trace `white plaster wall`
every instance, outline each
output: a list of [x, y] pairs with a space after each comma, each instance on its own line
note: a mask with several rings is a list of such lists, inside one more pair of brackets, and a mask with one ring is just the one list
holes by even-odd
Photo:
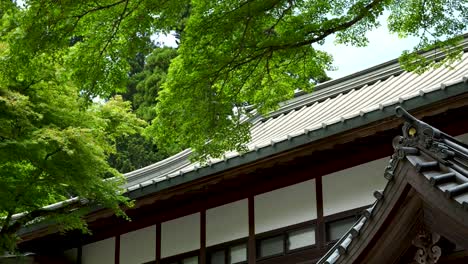
[[315, 180], [309, 180], [304, 182], [279, 189], [266, 193], [255, 196], [254, 200], [255, 218], [255, 233], [260, 233], [299, 223], [306, 221], [315, 219], [317, 217], [315, 185]]
[[115, 254], [115, 238], [114, 237], [92, 243], [83, 246], [82, 251], [82, 264], [114, 264]]
[[307, 246], [313, 244], [315, 244], [315, 229], [313, 228], [308, 228], [310, 229], [303, 230], [293, 231], [289, 233], [289, 247], [287, 247], [291, 250]]
[[456, 137], [458, 139], [467, 144], [468, 144], [468, 133], [464, 134], [463, 134]]
[[386, 157], [330, 174], [326, 175], [322, 177], [323, 200], [324, 212], [325, 216], [352, 209], [372, 204], [375, 200], [373, 193], [376, 190], [383, 190], [387, 182], [384, 176], [385, 169], [388, 164], [389, 158]]
[[190, 251], [199, 249], [200, 245], [200, 213], [196, 213], [191, 215], [186, 216], [162, 223], [161, 228], [161, 256], [162, 258], [171, 256], [179, 254]]
[[77, 248], [74, 248], [67, 250], [63, 252], [63, 256], [69, 261], [72, 263], [76, 263], [77, 261], [78, 252]]
[[247, 199], [242, 200], [231, 203], [207, 210], [206, 213], [206, 242], [207, 246], [214, 245], [248, 236], [248, 203]]
[[120, 263], [127, 264], [139, 264], [155, 260], [156, 258], [155, 254], [156, 248], [156, 226], [155, 225], [140, 229], [124, 234], [120, 236]]

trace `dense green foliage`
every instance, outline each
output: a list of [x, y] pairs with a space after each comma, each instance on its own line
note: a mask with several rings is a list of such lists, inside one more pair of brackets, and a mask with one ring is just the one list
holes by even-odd
[[[84, 92], [72, 78], [66, 66], [75, 49], [36, 50], [37, 46], [29, 47], [20, 47], [18, 43], [23, 41], [24, 33], [19, 28], [15, 20], [19, 11], [13, 8], [6, 12], [2, 10], [0, 50], [0, 129], [0, 255], [5, 250], [13, 250], [16, 242], [15, 232], [26, 224], [40, 220], [54, 221], [62, 231], [79, 228], [86, 232], [86, 224], [81, 218], [86, 211], [82, 209], [70, 211], [78, 204], [67, 204], [59, 209], [53, 211], [42, 208], [47, 205], [77, 196], [86, 204], [99, 205], [113, 209], [117, 214], [124, 215], [120, 205], [131, 205], [127, 198], [123, 196], [120, 186], [124, 180], [121, 174], [107, 164], [107, 156], [115, 151], [115, 139], [122, 136], [141, 132], [145, 122], [131, 113], [131, 105], [118, 96], [102, 104], [90, 103]], [[21, 218], [14, 215], [19, 213], [23, 213]]]
[[[421, 38], [421, 43], [415, 48], [422, 50], [438, 47], [444, 49], [452, 48], [460, 38], [454, 37], [467, 29], [468, 1], [438, 0], [434, 1], [414, 0], [355, 0], [281, 1], [277, 0], [259, 1], [222, 1], [192, 0], [192, 11], [183, 34], [178, 56], [171, 65], [165, 88], [160, 95], [156, 119], [152, 124], [152, 131], [162, 146], [174, 142], [191, 145], [202, 157], [222, 155], [226, 148], [243, 150], [243, 145], [249, 137], [247, 123], [242, 123], [242, 116], [249, 116], [241, 106], [245, 104], [254, 105], [261, 114], [277, 106], [278, 102], [291, 97], [295, 88], [311, 91], [316, 81], [325, 75], [324, 71], [332, 66], [332, 56], [320, 50], [320, 45], [325, 38], [334, 33], [338, 42], [360, 46], [367, 45], [366, 32], [380, 25], [377, 18], [386, 10], [390, 11], [389, 29], [403, 36], [414, 35]], [[424, 58], [415, 53], [406, 53], [403, 58], [407, 68], [421, 70], [434, 60]], [[456, 58], [459, 48], [448, 55], [439, 65]]]
[[[129, 80], [127, 86], [127, 91], [123, 94], [123, 99], [132, 102], [133, 110], [138, 117], [149, 122], [155, 118], [155, 111], [156, 99], [166, 77], [170, 62], [176, 55], [176, 49], [167, 47], [161, 48], [157, 47], [149, 54], [138, 53], [136, 57], [130, 61], [131, 69], [129, 75]], [[124, 136], [116, 139], [117, 151], [109, 156], [108, 161], [112, 167], [123, 173], [129, 172], [146, 166], [152, 164], [169, 156], [168, 152], [159, 149], [152, 139], [145, 137], [140, 134]], [[165, 150], [169, 149], [166, 146]]]
[[[129, 112], [130, 105], [117, 98], [101, 105], [93, 105], [90, 100], [97, 97], [106, 98], [120, 93], [133, 102], [136, 113], [144, 119], [153, 121], [145, 133], [154, 139], [160, 148], [178, 149], [182, 146], [191, 146], [201, 158], [221, 155], [227, 149], [244, 150], [244, 144], [249, 138], [249, 123], [241, 121], [249, 115], [246, 105], [262, 113], [275, 108], [278, 102], [291, 97], [297, 88], [310, 92], [316, 83], [326, 78], [325, 71], [332, 67], [332, 56], [320, 49], [324, 39], [335, 33], [337, 42], [360, 46], [367, 45], [366, 32], [380, 25], [377, 18], [386, 10], [390, 13], [388, 24], [390, 30], [402, 36], [413, 35], [422, 39], [417, 49], [424, 51], [435, 48], [446, 53], [446, 59], [438, 61], [436, 66], [455, 59], [459, 50], [454, 48], [458, 40], [457, 36], [468, 28], [468, 0], [315, 0], [247, 0], [239, 1], [183, 0], [165, 1], [143, 0], [58, 1], [50, 0], [26, 0], [24, 8], [18, 8], [13, 0], [0, 0], [0, 177], [2, 228], [2, 248], [12, 239], [11, 233], [22, 223], [12, 224], [9, 215], [24, 211], [30, 214], [24, 221], [34, 219], [46, 213], [38, 209], [45, 204], [76, 195], [118, 210], [118, 203], [126, 201], [118, 192], [120, 174], [105, 162], [108, 155], [115, 151], [115, 141], [123, 135], [137, 132], [143, 123]], [[151, 34], [176, 30], [180, 35], [180, 45], [177, 53], [170, 49], [161, 49], [147, 56], [153, 47], [149, 39]], [[436, 60], [408, 51], [401, 59], [408, 69], [421, 71]], [[84, 227], [75, 214], [62, 218], [65, 228]], [[128, 157], [115, 156], [123, 168]], [[114, 180], [100, 181], [112, 175]], [[145, 148], [138, 150], [146, 156]]]
[[108, 159], [109, 164], [120, 172], [125, 173], [148, 166], [169, 156], [167, 152], [159, 150], [153, 141], [139, 134], [118, 137], [116, 141], [116, 152], [111, 154]]
[[168, 47], [156, 47], [149, 55], [143, 58], [142, 54], [138, 54], [136, 59], [131, 62], [132, 68], [129, 80], [127, 92], [123, 94], [123, 99], [130, 101], [137, 116], [149, 122], [154, 119], [156, 115], [154, 107], [156, 104], [156, 99], [161, 88], [166, 79], [166, 77], [171, 61], [177, 54], [176, 49]]
[[[332, 68], [332, 56], [320, 49], [320, 44], [329, 36], [335, 33], [337, 42], [360, 46], [367, 45], [366, 32], [380, 25], [378, 18], [386, 10], [390, 13], [388, 24], [391, 31], [403, 36], [412, 35], [420, 37], [421, 43], [416, 48], [420, 50], [435, 48], [449, 53], [447, 60], [455, 59], [457, 53], [455, 49], [447, 50], [456, 44], [458, 35], [466, 30], [468, 0], [333, 0], [304, 1], [300, 0], [268, 0], [220, 1], [198, 0], [158, 1], [144, 0], [66, 1], [59, 4], [51, 0], [28, 0], [22, 16], [17, 19], [25, 37], [17, 41], [23, 48], [35, 50], [51, 50], [61, 48], [72, 40], [76, 40], [67, 62], [71, 77], [83, 91], [91, 96], [102, 95], [124, 90], [129, 71], [128, 58], [134, 58], [138, 51], [148, 49], [147, 37], [156, 32], [167, 32], [177, 29], [181, 36], [177, 57], [171, 63], [169, 73], [159, 95], [156, 113], [143, 106], [145, 117], [156, 116], [147, 134], [154, 138], [160, 147], [190, 146], [202, 157], [219, 156], [227, 149], [243, 150], [243, 144], [249, 139], [248, 124], [241, 122], [243, 116], [248, 115], [242, 106], [252, 105], [261, 113], [275, 108], [278, 102], [291, 97], [296, 89], [311, 91], [317, 80], [323, 79], [326, 70]], [[417, 70], [432, 63], [434, 59], [427, 59], [408, 51], [402, 58], [407, 68]]]

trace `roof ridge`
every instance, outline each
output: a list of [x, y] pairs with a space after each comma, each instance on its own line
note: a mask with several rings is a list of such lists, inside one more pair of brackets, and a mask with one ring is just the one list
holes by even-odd
[[[305, 93], [281, 103], [279, 109], [262, 117], [258, 117], [254, 120], [265, 120], [270, 118], [274, 118], [282, 114], [301, 107], [306, 106], [318, 101], [319, 102], [336, 96], [342, 93], [346, 93], [354, 89], [361, 89], [367, 85], [371, 85], [378, 81], [383, 81], [393, 76], [397, 76], [406, 71], [400, 67], [399, 59], [396, 58], [351, 74], [316, 85], [312, 93]], [[444, 52], [440, 51], [435, 52], [429, 51], [422, 54], [428, 57], [434, 57], [435, 59], [439, 59], [445, 57]], [[457, 46], [462, 48], [464, 53], [468, 52], [468, 33], [463, 36], [463, 40]]]
[[128, 184], [141, 178], [155, 171], [161, 171], [165, 169], [168, 169], [185, 161], [189, 161], [189, 157], [192, 153], [192, 149], [186, 149], [174, 155], [162, 160], [150, 165], [124, 174], [128, 182]]

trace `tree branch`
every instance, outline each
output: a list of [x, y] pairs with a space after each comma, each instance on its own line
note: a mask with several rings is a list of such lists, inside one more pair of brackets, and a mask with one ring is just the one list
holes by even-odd
[[288, 1], [288, 5], [289, 4], [287, 8], [286, 9], [282, 11], [280, 16], [274, 24], [268, 29], [266, 31], [270, 32], [274, 30], [274, 29], [283, 19], [287, 12], [291, 11], [291, 10], [293, 6], [292, 2], [290, 1]]
[[[323, 40], [330, 35], [335, 33], [346, 29], [351, 27], [360, 21], [365, 17], [368, 12], [376, 7], [387, 0], [374, 0], [363, 8], [362, 8], [360, 13], [351, 20], [338, 25], [327, 29], [317, 36], [309, 39], [306, 39], [302, 41], [294, 43], [289, 43], [281, 45], [276, 45], [261, 47], [259, 48], [273, 48], [274, 50], [278, 50], [292, 48], [297, 48], [303, 46], [310, 45], [319, 41]], [[315, 29], [314, 31], [306, 32], [306, 35], [317, 33]]]
[[60, 150], [61, 152], [63, 148], [59, 148], [54, 151], [46, 154], [45, 159], [44, 157], [44, 161], [46, 161], [52, 156], [60, 152]]
[[102, 6], [98, 4], [98, 6], [94, 8], [90, 9], [79, 15], [76, 15], [72, 17], [78, 18], [78, 21], [83, 17], [90, 13], [91, 13], [102, 10], [114, 7], [127, 1], [128, 4], [128, 1], [126, 0], [121, 0], [114, 3], [108, 5]]
[[[350, 20], [324, 30], [325, 31], [310, 31], [303, 34], [308, 35], [316, 33], [319, 34], [312, 38], [306, 39], [302, 41], [282, 44], [251, 47], [255, 49], [252, 53], [242, 58], [238, 58], [244, 46], [240, 47], [230, 61], [211, 74], [211, 77], [215, 80], [219, 78], [226, 71], [234, 71], [244, 65], [267, 56], [271, 57], [275, 51], [289, 49], [297, 48], [321, 41], [330, 35], [351, 27], [366, 17], [367, 14], [386, 0], [373, 0], [372, 2], [360, 9], [359, 13]], [[292, 8], [292, 3], [284, 11], [273, 26], [268, 29], [274, 28], [284, 16], [288, 10]], [[247, 31], [250, 19], [248, 18], [241, 40], [243, 39]], [[267, 66], [267, 72], [269, 69]], [[243, 44], [243, 40], [241, 44]]]
[[103, 48], [100, 52], [100, 55], [101, 57], [109, 45], [115, 37], [118, 31], [120, 25], [124, 18], [130, 14], [125, 14], [127, 10], [128, 6], [129, 0], [125, 0], [125, 6], [121, 14], [118, 19], [114, 22], [111, 32], [112, 32], [111, 35], [106, 42]]

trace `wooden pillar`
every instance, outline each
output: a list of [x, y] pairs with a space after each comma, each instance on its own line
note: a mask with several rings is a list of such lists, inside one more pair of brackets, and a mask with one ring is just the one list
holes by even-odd
[[322, 178], [322, 177], [320, 176], [316, 178], [316, 185], [315, 183], [316, 188], [315, 192], [316, 192], [317, 221], [316, 230], [316, 245], [320, 248], [324, 248], [326, 244], [325, 224], [324, 221], [323, 199]]
[[77, 249], [77, 264], [82, 264], [82, 244], [80, 243], [79, 247]]
[[248, 219], [249, 227], [248, 248], [248, 264], [255, 264], [256, 262], [256, 256], [255, 225], [255, 221], [254, 217], [255, 213], [254, 206], [254, 196], [249, 196], [248, 199]]
[[155, 233], [156, 239], [156, 255], [155, 253], [156, 259], [156, 264], [160, 264], [161, 262], [161, 224], [159, 221], [156, 225], [156, 235]]
[[114, 249], [115, 254], [114, 256], [115, 264], [119, 264], [120, 262], [120, 235], [117, 235], [115, 238], [115, 251]]
[[200, 264], [205, 264], [206, 262], [206, 211], [204, 208], [200, 213], [200, 256], [199, 258]]

